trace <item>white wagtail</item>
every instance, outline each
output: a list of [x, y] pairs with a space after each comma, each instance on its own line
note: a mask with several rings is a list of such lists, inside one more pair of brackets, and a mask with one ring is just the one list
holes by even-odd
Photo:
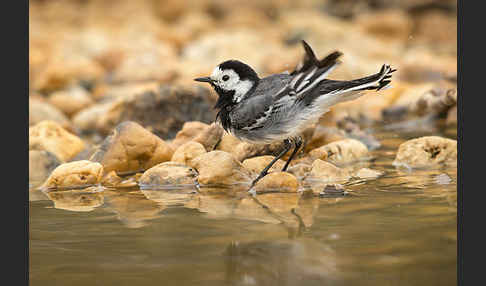
[[252, 182], [252, 187], [259, 180], [265, 176], [272, 165], [289, 151], [293, 143], [295, 148], [281, 171], [286, 171], [290, 163], [302, 144], [301, 133], [309, 124], [314, 122], [332, 106], [338, 103], [355, 99], [362, 95], [364, 90], [380, 90], [389, 84], [391, 80], [391, 73], [396, 70], [387, 65], [383, 65], [378, 73], [367, 77], [348, 81], [339, 81], [326, 79], [329, 73], [341, 62], [337, 59], [343, 54], [337, 50], [321, 60], [317, 59], [312, 49], [306, 42], [302, 41], [305, 51], [304, 59], [293, 72], [276, 74], [260, 79], [256, 72], [248, 65], [236, 60], [228, 60], [218, 65], [209, 77], [196, 78], [195, 81], [210, 83], [219, 96], [215, 108], [219, 109], [216, 118], [225, 130], [241, 140], [253, 143], [270, 143], [283, 140], [285, 149], [265, 167], [257, 178]]

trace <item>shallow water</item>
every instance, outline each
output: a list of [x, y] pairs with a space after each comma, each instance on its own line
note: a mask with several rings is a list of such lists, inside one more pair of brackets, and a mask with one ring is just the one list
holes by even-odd
[[224, 194], [221, 189], [201, 189], [198, 194], [191, 190], [153, 190], [123, 189], [65, 192], [59, 192], [47, 195], [37, 191], [30, 191], [30, 285], [310, 285], [456, 285], [457, 223], [457, 168], [409, 171], [397, 169], [391, 165], [399, 144], [408, 139], [426, 135], [440, 135], [456, 139], [455, 130], [425, 129], [419, 133], [401, 129], [399, 138], [391, 128], [382, 128], [374, 133], [382, 146], [372, 152], [375, 159], [358, 165], [386, 172], [384, 176], [377, 179], [351, 182], [345, 186], [349, 193], [344, 196], [320, 198], [307, 193], [303, 195], [280, 193], [259, 194], [253, 197], [244, 191], [232, 190], [230, 195]]

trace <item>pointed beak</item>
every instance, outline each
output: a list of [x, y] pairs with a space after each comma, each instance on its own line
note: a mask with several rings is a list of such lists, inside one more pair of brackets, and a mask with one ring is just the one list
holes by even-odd
[[193, 80], [200, 82], [208, 82], [208, 83], [212, 82], [211, 78], [209, 77], [199, 77], [201, 78], [196, 78]]

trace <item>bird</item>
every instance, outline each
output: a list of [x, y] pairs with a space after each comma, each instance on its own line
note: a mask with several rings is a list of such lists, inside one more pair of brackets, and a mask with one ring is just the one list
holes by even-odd
[[288, 166], [299, 150], [303, 143], [301, 135], [303, 130], [316, 121], [334, 105], [338, 103], [352, 100], [361, 96], [365, 90], [372, 90], [379, 91], [390, 86], [392, 73], [396, 71], [387, 64], [382, 65], [381, 69], [375, 74], [361, 78], [347, 81], [327, 79], [328, 75], [342, 62], [338, 59], [344, 54], [336, 50], [320, 60], [316, 58], [314, 51], [306, 41], [301, 40], [305, 52], [303, 60], [298, 64], [292, 72], [286, 72], [275, 74], [260, 78], [253, 68], [241, 61], [232, 59], [223, 62], [216, 66], [210, 76], [195, 78], [197, 82], [209, 83], [219, 96], [214, 107], [217, 111], [216, 121], [221, 124], [224, 130], [242, 141], [259, 144], [267, 144], [283, 141], [283, 150], [260, 172], [259, 176], [252, 181], [250, 189], [261, 179], [268, 174], [268, 170], [294, 146], [294, 149], [283, 167], [282, 172], [287, 171]]

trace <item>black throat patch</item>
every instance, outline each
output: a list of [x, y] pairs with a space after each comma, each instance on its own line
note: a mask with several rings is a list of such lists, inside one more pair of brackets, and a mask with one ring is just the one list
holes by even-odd
[[216, 109], [220, 109], [216, 116], [216, 120], [220, 120], [223, 127], [227, 132], [231, 124], [229, 116], [229, 112], [233, 109], [234, 105], [236, 105], [233, 101], [233, 97], [236, 91], [227, 91], [220, 88], [212, 84], [213, 87], [219, 96], [217, 101], [214, 107]]

